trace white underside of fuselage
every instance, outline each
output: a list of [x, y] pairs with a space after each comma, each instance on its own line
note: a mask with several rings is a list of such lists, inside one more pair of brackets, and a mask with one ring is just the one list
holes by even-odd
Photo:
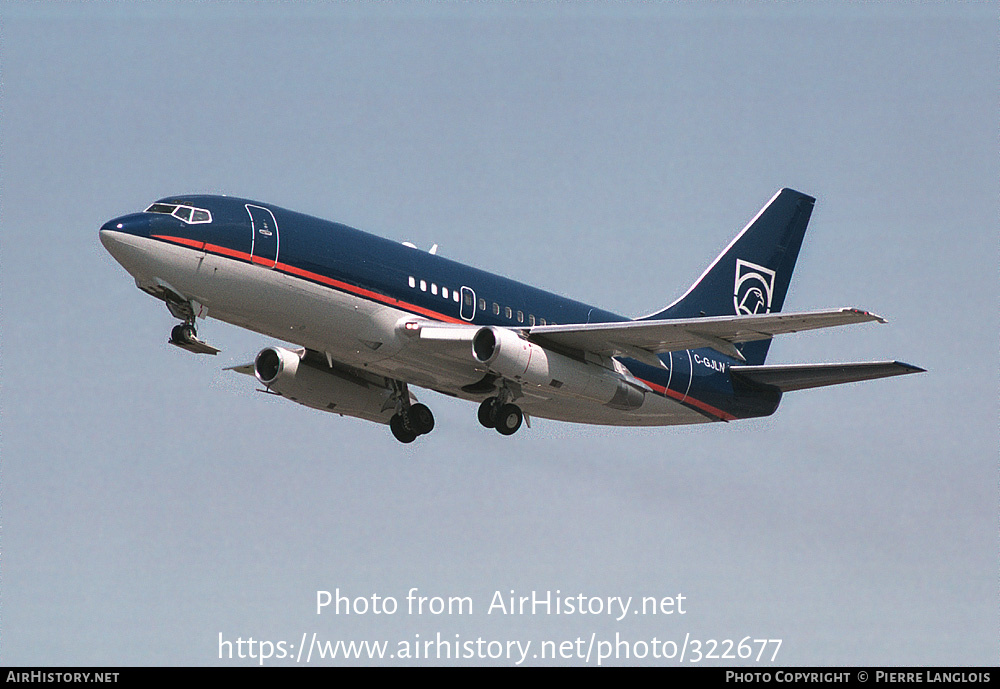
[[[140, 287], [165, 283], [183, 296], [206, 307], [207, 316], [290, 343], [316, 350], [347, 366], [472, 401], [480, 401], [489, 395], [465, 393], [461, 387], [479, 382], [489, 371], [474, 359], [471, 347], [437, 347], [402, 335], [396, 327], [401, 318], [423, 318], [393, 307], [265, 267], [157, 240], [110, 231], [101, 237], [110, 253], [131, 273]], [[703, 423], [712, 419], [672, 399], [648, 391], [641, 406], [628, 412], [546, 388], [523, 386], [516, 402], [527, 415], [579, 423], [630, 426], [652, 426]]]

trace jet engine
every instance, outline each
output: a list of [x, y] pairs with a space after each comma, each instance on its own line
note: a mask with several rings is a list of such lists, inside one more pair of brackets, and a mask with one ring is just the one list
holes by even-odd
[[305, 406], [387, 424], [395, 411], [395, 406], [388, 401], [392, 393], [390, 388], [371, 382], [349, 372], [327, 366], [325, 361], [320, 367], [305, 359], [305, 351], [294, 351], [279, 347], [269, 347], [260, 351], [255, 358], [253, 366], [255, 377], [270, 391]]
[[639, 408], [645, 399], [645, 390], [637, 383], [630, 383], [618, 372], [546, 349], [521, 337], [510, 329], [494, 326], [480, 328], [472, 339], [473, 356], [476, 360], [506, 379], [524, 385], [548, 388], [553, 391], [595, 401], [615, 409], [632, 410]]

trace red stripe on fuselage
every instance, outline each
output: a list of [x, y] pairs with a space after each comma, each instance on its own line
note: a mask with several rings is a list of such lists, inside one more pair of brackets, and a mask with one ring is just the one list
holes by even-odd
[[275, 262], [222, 246], [190, 239], [163, 235], [154, 235], [155, 238], [204, 251], [253, 263], [291, 275], [326, 285], [336, 289], [423, 315], [439, 320], [452, 323], [463, 323], [463, 320], [363, 288], [281, 262]]
[[158, 235], [154, 235], [153, 237], [159, 239], [163, 239], [186, 246], [201, 250], [203, 250], [205, 246], [205, 242], [186, 238], [174, 237]]
[[[284, 273], [316, 282], [356, 295], [450, 323], [465, 323], [465, 321], [366, 289], [284, 263], [271, 261], [222, 246], [185, 238], [161, 235], [154, 235], [155, 238], [200, 250], [261, 265]], [[736, 420], [736, 416], [707, 404], [701, 401], [647, 380], [639, 378], [656, 392], [698, 409], [723, 421]]]
[[692, 406], [723, 421], [728, 421], [737, 419], [737, 417], [729, 413], [689, 396], [685, 396], [680, 393], [645, 379], [640, 378], [638, 379], [650, 386], [653, 390], [678, 401]]

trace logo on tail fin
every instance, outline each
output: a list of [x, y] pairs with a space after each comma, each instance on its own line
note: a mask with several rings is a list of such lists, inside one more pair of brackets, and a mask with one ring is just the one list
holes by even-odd
[[775, 277], [775, 272], [769, 269], [741, 259], [737, 259], [734, 292], [734, 304], [737, 314], [751, 315], [769, 313], [771, 306]]

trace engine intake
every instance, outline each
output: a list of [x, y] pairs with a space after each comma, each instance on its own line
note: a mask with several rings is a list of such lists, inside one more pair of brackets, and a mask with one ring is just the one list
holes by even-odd
[[295, 353], [283, 348], [271, 347], [260, 351], [254, 360], [254, 369], [255, 375], [261, 383], [268, 387], [275, 382], [282, 373], [287, 371], [286, 375], [294, 376], [301, 358]]

